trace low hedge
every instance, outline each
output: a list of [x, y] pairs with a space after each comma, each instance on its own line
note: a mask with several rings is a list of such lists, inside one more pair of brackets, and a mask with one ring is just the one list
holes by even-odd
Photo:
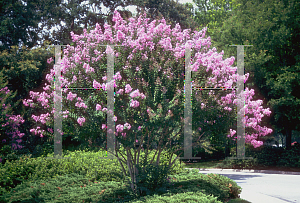
[[[91, 152], [83, 150], [84, 151], [78, 151], [72, 152], [66, 151], [65, 157], [73, 157], [70, 159], [45, 159], [45, 157], [31, 158], [28, 156], [23, 156], [17, 160], [7, 161], [3, 166], [1, 163], [0, 174], [1, 178], [0, 185], [1, 189], [9, 190], [15, 187], [25, 181], [32, 181], [44, 178], [54, 178], [58, 176], [73, 173], [84, 175], [92, 180], [100, 180], [105, 182], [110, 181], [120, 181], [126, 179], [123, 175], [121, 167], [117, 159], [97, 159], [100, 157], [106, 157], [105, 153], [101, 152]], [[180, 165], [180, 161], [176, 159], [174, 170], [169, 174], [175, 174], [183, 170]], [[167, 153], [163, 151], [161, 155], [160, 164], [168, 164]], [[154, 152], [151, 152], [148, 157], [148, 162], [152, 159]], [[48, 155], [48, 157], [53, 157], [53, 153]], [[174, 155], [172, 161], [176, 158]], [[142, 156], [143, 152], [141, 152]]]
[[218, 167], [225, 168], [243, 169], [258, 168], [283, 167], [300, 168], [300, 147], [296, 146], [292, 146], [290, 150], [282, 148], [273, 147], [267, 146], [263, 146], [259, 148], [255, 148], [247, 146], [246, 149], [246, 157], [253, 157], [253, 159], [237, 160], [235, 159], [231, 160], [225, 159], [222, 163], [218, 165]]
[[147, 196], [135, 197], [124, 182], [120, 182], [112, 181], [108, 182], [96, 181], [92, 181], [83, 175], [79, 175], [74, 173], [47, 179], [42, 179], [30, 182], [25, 182], [12, 189], [10, 192], [3, 195], [2, 202], [95, 202], [130, 202], [134, 203], [143, 202], [197, 202], [218, 203], [225, 202], [229, 199], [238, 197], [241, 192], [241, 188], [232, 180], [224, 176], [216, 174], [201, 174], [198, 170], [195, 169], [191, 170], [185, 170], [179, 174], [171, 175], [171, 183], [167, 190], [163, 190], [159, 189], [154, 193]]

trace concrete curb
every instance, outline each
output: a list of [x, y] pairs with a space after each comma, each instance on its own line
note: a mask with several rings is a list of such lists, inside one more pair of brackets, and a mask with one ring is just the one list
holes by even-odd
[[300, 172], [281, 171], [269, 170], [258, 170], [240, 169], [228, 169], [212, 168], [208, 169], [202, 168], [183, 168], [186, 169], [196, 169], [200, 171], [211, 172], [211, 173], [218, 172], [223, 172], [227, 173], [228, 172], [235, 172], [252, 173], [257, 173], [274, 174], [279, 174], [296, 175], [300, 175]]

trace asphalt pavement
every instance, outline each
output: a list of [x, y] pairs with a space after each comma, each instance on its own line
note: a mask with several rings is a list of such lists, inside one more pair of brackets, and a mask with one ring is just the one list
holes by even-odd
[[227, 177], [235, 181], [242, 189], [240, 196], [240, 198], [244, 199], [252, 203], [300, 203], [300, 172], [270, 171], [272, 170], [250, 170], [228, 169], [198, 169], [200, 173], [206, 174], [211, 173], [219, 174]]

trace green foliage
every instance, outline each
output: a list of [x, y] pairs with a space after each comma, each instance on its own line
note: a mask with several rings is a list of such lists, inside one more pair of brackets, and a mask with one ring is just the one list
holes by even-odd
[[290, 167], [295, 167], [300, 168], [300, 147], [298, 146], [292, 146], [290, 150], [286, 150], [286, 151], [282, 153], [280, 160], [279, 159], [277, 165], [281, 166]]
[[[271, 0], [263, 1], [253, 1], [239, 0], [232, 2], [234, 8], [226, 18], [216, 18], [220, 23], [220, 28], [214, 29], [212, 33], [210, 28], [208, 34], [212, 39], [212, 46], [217, 48], [217, 50], [224, 50], [224, 57], [236, 56], [236, 47], [227, 46], [232, 44], [241, 45], [252, 45], [254, 46], [244, 48], [245, 56], [245, 72], [251, 73], [245, 86], [255, 90], [255, 94], [253, 100], [259, 99], [264, 100], [264, 106], [268, 105], [273, 113], [270, 118], [262, 120], [262, 124], [267, 123], [267, 127], [272, 127], [285, 133], [287, 137], [287, 146], [290, 146], [290, 131], [298, 129], [299, 119], [299, 112], [290, 109], [299, 109], [298, 89], [299, 85], [298, 79], [299, 69], [299, 25], [299, 16], [300, 4], [296, 1], [275, 1]], [[215, 8], [213, 2], [219, 3], [221, 1], [209, 1], [208, 11], [197, 14], [204, 17], [197, 19], [200, 24], [202, 19], [207, 21], [208, 25], [213, 25], [215, 21], [213, 17], [209, 13], [220, 12], [222, 9]], [[204, 4], [200, 9], [204, 10]], [[236, 60], [233, 66], [237, 65]], [[198, 1], [202, 3], [207, 1]]]
[[[105, 154], [100, 152], [93, 152], [85, 153], [86, 149], [85, 151], [66, 152], [65, 157], [73, 157], [64, 161], [55, 159], [47, 159], [43, 156], [37, 158], [33, 158], [27, 159], [29, 157], [24, 155], [24, 156], [8, 160], [6, 162], [3, 166], [3, 170], [1, 174], [3, 178], [0, 186], [5, 187], [6, 189], [14, 187], [21, 182], [19, 181], [15, 182], [14, 180], [36, 180], [41, 178], [52, 177], [56, 177], [57, 174], [66, 174], [74, 172], [74, 173], [83, 174], [90, 178], [91, 180], [110, 181], [119, 181], [124, 180], [125, 176], [124, 176], [118, 161], [116, 159], [112, 160], [98, 159], [101, 157], [105, 157]], [[169, 174], [174, 174], [183, 170], [180, 166], [179, 159], [175, 164], [174, 171]], [[161, 160], [162, 165], [168, 164], [168, 158], [163, 154]], [[154, 153], [151, 153], [148, 160], [153, 157]], [[52, 153], [48, 155], [53, 157], [53, 153]], [[175, 158], [174, 156], [172, 162]]]
[[97, 202], [101, 197], [105, 191], [105, 196], [111, 196], [109, 202], [113, 202], [118, 198], [117, 191], [120, 190], [122, 191], [122, 196], [131, 195], [125, 191], [122, 182], [117, 182], [113, 181], [108, 183], [104, 182], [96, 181], [92, 181], [83, 175], [79, 175], [75, 173], [71, 173], [53, 178], [47, 178], [24, 183], [14, 188], [8, 193], [7, 192], [3, 198], [7, 201], [20, 202], [20, 201], [35, 202]]
[[180, 24], [182, 30], [187, 29], [196, 30], [198, 26], [194, 19], [193, 12], [193, 6], [190, 4], [184, 4], [184, 5], [176, 2], [176, 1], [167, 0], [163, 0], [157, 1], [148, 0], [143, 2], [137, 1], [135, 1], [131, 4], [137, 6], [137, 14], [141, 13], [143, 9], [147, 9], [147, 15], [146, 17], [151, 19], [151, 21], [155, 20], [160, 17], [163, 16], [168, 24], [170, 24], [172, 28], [175, 27], [176, 23]]
[[[168, 162], [169, 162], [170, 158], [171, 158], [165, 150], [161, 153], [160, 161], [159, 165], [156, 164], [156, 160], [155, 158], [153, 163], [150, 163], [150, 160], [153, 160], [154, 152], [154, 150], [150, 152], [149, 156], [145, 160], [145, 152], [141, 152], [140, 160], [138, 165], [136, 165], [136, 166], [138, 170], [137, 182], [137, 186], [139, 190], [138, 194], [142, 196], [147, 195], [148, 195], [154, 192], [158, 189], [163, 190], [165, 190], [167, 185], [168, 185], [168, 175], [175, 174], [182, 171], [182, 169], [178, 160], [175, 161], [174, 165], [170, 166]], [[171, 160], [171, 163], [175, 160], [176, 156], [174, 154]]]
[[[40, 17], [38, 14], [39, 9], [34, 6], [38, 1], [25, 1], [28, 3], [26, 6], [20, 1], [0, 1], [0, 10], [1, 14], [0, 19], [0, 40], [2, 43], [0, 46], [0, 51], [7, 49], [14, 45], [19, 45], [20, 41], [26, 45], [31, 47], [35, 44], [38, 39], [38, 18]], [[30, 26], [31, 30], [32, 31], [28, 31]]]
[[229, 203], [252, 203], [248, 201], [240, 198], [236, 198], [238, 199], [232, 199], [227, 202]]
[[252, 151], [253, 157], [257, 158], [258, 164], [265, 166], [276, 166], [278, 162], [282, 156], [284, 149], [280, 148], [271, 147], [263, 146], [264, 147], [260, 147], [260, 151], [256, 150], [256, 153], [253, 153]]
[[208, 27], [207, 33], [209, 37], [210, 36], [217, 32], [219, 32], [224, 22], [227, 19], [231, 16], [233, 12], [232, 11], [238, 8], [238, 5], [236, 5], [236, 1], [222, 0], [214, 0], [210, 1], [204, 0], [195, 0], [193, 1], [197, 6], [198, 7], [196, 10], [195, 15], [195, 21], [200, 25], [202, 25], [202, 27]]
[[249, 169], [255, 167], [253, 166], [257, 166], [257, 159], [226, 159], [221, 163], [216, 166], [222, 168], [235, 169]]
[[[179, 193], [185, 191], [186, 191], [187, 184], [183, 183], [187, 183], [191, 185], [196, 185], [196, 187], [194, 187], [194, 191], [199, 191], [198, 187], [199, 188], [203, 189], [200, 191], [206, 194], [211, 194], [216, 197], [218, 197], [218, 200], [223, 202], [229, 198], [237, 198], [238, 196], [241, 192], [241, 187], [236, 184], [237, 183], [233, 181], [227, 177], [217, 174], [209, 174], [205, 175], [198, 172], [200, 171], [196, 169], [190, 169], [192, 170], [185, 171], [180, 174], [172, 176], [172, 177], [176, 179], [176, 182], [174, 182], [174, 186], [171, 188], [179, 188], [177, 187], [181, 185], [185, 186], [183, 187], [179, 187], [181, 189], [177, 189], [175, 190]], [[171, 192], [175, 192], [173, 191], [171, 190]]]
[[[51, 52], [45, 47], [33, 49], [29, 49], [24, 46], [20, 48], [16, 46], [12, 46], [12, 49], [9, 51], [5, 50], [1, 52], [0, 57], [0, 70], [4, 69], [4, 73], [8, 78], [9, 82], [12, 86], [10, 89], [14, 91], [18, 89], [18, 96], [22, 98], [26, 97], [29, 92], [30, 91], [39, 86], [46, 74], [46, 71], [49, 71], [50, 66], [47, 62], [47, 58], [53, 57], [54, 54], [53, 47]], [[48, 44], [45, 42], [45, 46]]]
[[[274, 147], [264, 146], [257, 148], [256, 149], [250, 146], [246, 145], [246, 157], [253, 157], [253, 159], [243, 159], [245, 160], [236, 159], [230, 160], [226, 159], [220, 164], [216, 167], [225, 168], [248, 169], [267, 169], [276, 167], [277, 168], [287, 168], [285, 167], [299, 168], [300, 158], [300, 150], [298, 146], [292, 146], [291, 150], [287, 149]], [[232, 156], [236, 156], [235, 154]]]
[[34, 151], [32, 153], [32, 158], [36, 158], [42, 156], [46, 157], [49, 153], [50, 154], [54, 152], [54, 147], [53, 143], [47, 143], [43, 144], [40, 144], [36, 145]]
[[[198, 170], [185, 170], [181, 173], [170, 175], [171, 184], [165, 187], [166, 190], [158, 190], [152, 195], [139, 197], [135, 197], [128, 189], [128, 185], [122, 181], [103, 181], [103, 177], [108, 175], [110, 171], [104, 171], [100, 179], [93, 179], [86, 175], [65, 170], [63, 173], [50, 177], [48, 172], [59, 165], [63, 165], [60, 170], [65, 167], [62, 160], [58, 161], [51, 160], [52, 164], [46, 166], [42, 173], [48, 173], [43, 177], [38, 178], [30, 177], [28, 180], [23, 177], [16, 178], [18, 174], [22, 173], [23, 168], [33, 174], [38, 172], [34, 170], [41, 170], [41, 168], [36, 169], [36, 165], [25, 164], [25, 162], [33, 163], [32, 160], [25, 157], [27, 159], [20, 159], [19, 164], [14, 163], [19, 170], [16, 169], [8, 171], [13, 163], [8, 164], [8, 166], [0, 169], [2, 175], [7, 172], [15, 175], [14, 179], [5, 182], [14, 182], [16, 186], [11, 188], [1, 186], [0, 191], [2, 191], [0, 200], [4, 202], [8, 200], [15, 202], [25, 201], [36, 202], [45, 202], [49, 201], [54, 202], [82, 201], [89, 202], [153, 202], [161, 201], [172, 202], [182, 202], [186, 201], [207, 202], [218, 203], [223, 202], [231, 198], [236, 198], [241, 192], [241, 188], [233, 181], [228, 178], [221, 175], [213, 174], [204, 175], [198, 173]], [[111, 165], [110, 160], [105, 160], [102, 166]], [[79, 165], [84, 163], [78, 161], [74, 164]], [[11, 178], [4, 175], [6, 180]], [[96, 167], [93, 165], [90, 169]], [[46, 163], [42, 159], [42, 163]], [[87, 155], [89, 153], [83, 153]]]
[[[169, 161], [171, 160], [171, 164], [176, 158], [176, 155], [174, 154], [172, 155], [172, 159], [170, 152], [169, 154], [167, 149], [164, 149], [161, 153], [160, 155], [159, 164], [163, 166], [164, 165], [169, 165]], [[148, 152], [147, 161], [145, 162], [144, 157], [145, 159], [145, 151], [140, 150], [140, 162], [143, 163], [149, 163], [153, 160], [153, 156], [154, 158], [154, 159], [153, 163], [155, 163], [157, 159], [157, 155], [156, 150], [152, 150]], [[178, 158], [171, 167], [170, 172], [170, 174], [174, 175], [174, 174], [182, 172], [183, 170], [180, 164], [180, 160]], [[120, 151], [124, 150], [123, 149], [122, 145], [120, 148]], [[131, 153], [134, 154], [133, 148], [132, 150], [131, 148]], [[154, 154], [156, 156], [154, 157]]]
[[141, 196], [149, 195], [154, 192], [158, 189], [164, 186], [164, 189], [167, 184], [167, 178], [170, 170], [167, 165], [161, 166], [162, 165], [148, 164], [141, 164], [136, 166], [138, 170], [137, 183], [138, 195]]
[[[98, 177], [102, 174], [95, 175], [95, 171], [91, 172], [87, 172], [87, 168], [96, 164], [97, 165], [101, 164], [101, 162], [96, 162], [97, 157], [94, 157], [94, 159], [86, 159], [84, 160], [88, 162], [82, 163], [83, 159], [80, 159], [75, 156], [79, 153], [77, 152], [70, 153], [76, 157], [71, 159], [63, 163], [62, 165], [61, 160], [53, 159], [46, 159], [42, 157], [36, 158], [31, 158], [27, 160], [23, 158], [15, 161], [7, 161], [3, 166], [3, 170], [1, 176], [5, 178], [3, 178], [1, 184], [2, 187], [15, 187], [19, 182], [15, 182], [12, 180], [35, 180], [39, 178], [55, 177], [59, 174], [66, 174], [70, 172], [84, 173], [84, 175], [93, 173], [94, 176]], [[98, 170], [102, 169], [101, 172], [109, 172], [109, 170], [102, 170], [106, 167], [102, 166], [103, 167], [98, 167]], [[111, 178], [106, 175], [104, 178], [104, 180]], [[111, 168], [115, 166], [115, 164], [111, 164]], [[117, 173], [111, 172], [114, 174], [120, 177]], [[104, 157], [100, 154], [98, 153], [99, 157]], [[97, 170], [97, 167], [93, 168]], [[115, 169], [110, 171], [116, 171]], [[53, 152], [52, 155], [53, 158]]]
[[[187, 192], [183, 193], [176, 194], [170, 194], [162, 196], [154, 195], [147, 198], [148, 202], [158, 203], [165, 202], [173, 203], [180, 202], [196, 202], [215, 203], [222, 203], [217, 198], [212, 195], [207, 195], [201, 192]], [[133, 201], [132, 203], [140, 203], [145, 202], [143, 198], [142, 200]]]
[[18, 154], [14, 151], [13, 152], [10, 145], [7, 145], [3, 146], [0, 150], [1, 160], [2, 158], [2, 164], [5, 164], [6, 160], [7, 161], [17, 160], [19, 158]]

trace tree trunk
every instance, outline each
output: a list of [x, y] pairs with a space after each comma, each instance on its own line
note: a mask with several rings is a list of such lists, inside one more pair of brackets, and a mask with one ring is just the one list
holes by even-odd
[[132, 162], [131, 157], [131, 153], [129, 153], [130, 149], [131, 148], [126, 148], [127, 154], [127, 164], [129, 172], [131, 178], [131, 182], [130, 184], [132, 191], [136, 194], [138, 194], [137, 181], [138, 171], [136, 167], [136, 164]]
[[287, 149], [291, 149], [291, 142], [292, 134], [292, 130], [288, 129], [286, 129], [286, 147]]
[[230, 144], [228, 139], [225, 143], [225, 158], [230, 156]]

